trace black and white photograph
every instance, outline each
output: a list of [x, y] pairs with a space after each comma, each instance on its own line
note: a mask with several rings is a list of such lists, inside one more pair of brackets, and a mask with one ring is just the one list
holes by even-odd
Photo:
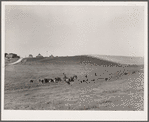
[[147, 95], [148, 86], [147, 73], [147, 26], [147, 2], [57, 2], [14, 2], [6, 1], [2, 3], [2, 57], [2, 71], [1, 88], [2, 119], [7, 120], [122, 120], [147, 120]]

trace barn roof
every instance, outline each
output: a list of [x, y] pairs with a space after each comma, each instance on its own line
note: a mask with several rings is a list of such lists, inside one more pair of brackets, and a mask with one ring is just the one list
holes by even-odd
[[35, 57], [43, 57], [40, 53]]

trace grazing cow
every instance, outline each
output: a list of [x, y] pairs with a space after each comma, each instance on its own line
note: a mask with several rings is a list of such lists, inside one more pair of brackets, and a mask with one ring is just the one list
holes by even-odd
[[87, 78], [87, 75], [84, 76]]
[[42, 83], [44, 83], [44, 80], [41, 80]]
[[66, 83], [70, 85], [70, 79], [66, 76], [67, 75], [63, 73], [64, 76], [63, 79]]
[[43, 79], [39, 79], [39, 83], [40, 82], [44, 83], [44, 80]]
[[75, 75], [71, 77], [70, 76], [70, 81], [73, 82], [76, 80], [77, 80], [77, 76]]
[[95, 75], [96, 76], [97, 76], [96, 72]]
[[106, 82], [108, 79], [109, 78], [105, 78]]
[[74, 81], [74, 78], [72, 77], [70, 77], [70, 81]]
[[45, 78], [43, 79], [39, 79], [39, 82], [46, 83], [52, 82], [54, 80], [52, 79]]
[[65, 82], [66, 78], [67, 78], [65, 73], [62, 74], [64, 75], [63, 79]]
[[55, 81], [61, 81], [61, 79], [62, 78], [59, 77], [55, 78]]
[[33, 80], [30, 80], [30, 83], [33, 83]]
[[70, 85], [70, 84], [69, 80], [68, 83], [66, 80], [66, 83]]
[[42, 79], [39, 79], [39, 82], [42, 82]]
[[69, 78], [66, 78], [64, 81], [68, 84], [70, 85], [70, 81], [71, 82]]
[[70, 83], [71, 82], [69, 78], [66, 78], [65, 81], [65, 83], [66, 81], [69, 85]]
[[73, 77], [75, 81], [77, 79], [77, 75], [75, 75]]
[[86, 80], [83, 80], [83, 82], [86, 82], [88, 84]]
[[90, 80], [93, 81], [95, 81], [95, 79]]
[[44, 78], [45, 83], [51, 82], [50, 81], [51, 79]]
[[124, 73], [124, 75], [127, 75], [129, 73]]
[[136, 72], [137, 71], [133, 71], [132, 74], [135, 74]]
[[49, 79], [49, 82], [55, 82], [55, 79]]

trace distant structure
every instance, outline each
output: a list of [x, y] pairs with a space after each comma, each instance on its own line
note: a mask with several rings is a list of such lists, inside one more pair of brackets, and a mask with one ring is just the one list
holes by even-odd
[[5, 59], [7, 57], [8, 53], [5, 53]]
[[20, 58], [20, 56], [17, 56], [19, 55], [12, 53], [10, 53], [6, 55], [6, 58]]
[[31, 53], [28, 58], [33, 58], [33, 55]]
[[35, 57], [38, 58], [43, 58], [43, 57], [40, 53]]
[[54, 58], [54, 56], [52, 55], [48, 56], [51, 58]]

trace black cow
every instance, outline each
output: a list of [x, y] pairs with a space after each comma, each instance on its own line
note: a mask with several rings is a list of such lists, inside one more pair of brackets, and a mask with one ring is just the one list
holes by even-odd
[[124, 75], [127, 75], [129, 73], [124, 73]]
[[49, 82], [55, 82], [55, 79], [49, 79]]
[[95, 81], [95, 79], [90, 80], [93, 81]]
[[33, 80], [30, 80], [30, 83], [33, 83]]
[[86, 82], [88, 84], [86, 80], [83, 80], [83, 82]]
[[50, 79], [44, 78], [45, 83], [49, 83], [50, 81]]
[[74, 81], [74, 77], [70, 77], [70, 81], [74, 82], [72, 81]]
[[75, 81], [73, 80], [77, 80], [77, 76], [75, 75], [71, 77], [70, 76], [70, 81], [73, 82]]
[[70, 82], [75, 82], [73, 81], [77, 79], [77, 75], [71, 76], [73, 77], [68, 78], [65, 73], [62, 74], [64, 75], [63, 80], [68, 84], [70, 84]]
[[108, 79], [109, 78], [105, 78], [106, 82]]
[[56, 81], [62, 81], [60, 77], [56, 77], [55, 80]]
[[39, 82], [46, 83], [52, 82], [54, 80], [52, 79], [45, 78], [43, 79], [39, 79]]
[[136, 72], [137, 71], [133, 71], [132, 74], [135, 74]]

